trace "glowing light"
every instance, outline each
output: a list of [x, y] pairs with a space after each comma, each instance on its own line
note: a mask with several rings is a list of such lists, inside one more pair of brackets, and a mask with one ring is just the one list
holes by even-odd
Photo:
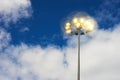
[[78, 22], [78, 18], [74, 18], [73, 21], [74, 24], [77, 24]]
[[89, 20], [85, 22], [84, 28], [86, 32], [87, 33], [93, 31], [95, 28], [95, 24], [93, 20]]
[[71, 27], [70, 26], [66, 26], [65, 29], [66, 30], [71, 29]]
[[68, 34], [71, 34], [73, 32], [71, 31], [73, 30], [70, 29], [66, 30], [67, 35]]
[[98, 27], [97, 23], [93, 18], [86, 14], [82, 13], [80, 13], [73, 15], [71, 20], [71, 18], [70, 17], [68, 21], [69, 21], [71, 22], [67, 22], [65, 25], [65, 29], [67, 34], [69, 34], [73, 33], [74, 34], [76, 32], [84, 31], [86, 33], [93, 31], [95, 29], [97, 29], [97, 25]]
[[75, 26], [77, 30], [80, 30], [82, 27], [80, 23], [76, 23]]
[[68, 22], [67, 21], [66, 26], [71, 26], [71, 24], [72, 23]]
[[83, 17], [81, 18], [80, 19], [80, 23], [83, 24], [85, 23], [85, 18]]

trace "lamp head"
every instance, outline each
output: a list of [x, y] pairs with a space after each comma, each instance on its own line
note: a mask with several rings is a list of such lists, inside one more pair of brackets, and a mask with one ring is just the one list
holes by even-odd
[[67, 22], [65, 26], [65, 30], [71, 29], [71, 23], [69, 22]]
[[91, 19], [87, 20], [84, 24], [84, 28], [82, 29], [84, 29], [86, 33], [91, 32], [94, 30], [95, 30], [95, 29], [97, 26], [96, 22], [94, 21], [96, 20]]
[[73, 17], [73, 22], [72, 22], [74, 26], [77, 30], [81, 30], [85, 20], [84, 18], [75, 17], [74, 19]]
[[73, 19], [73, 24], [77, 24], [78, 22], [78, 18], [76, 17], [74, 18]]
[[80, 17], [79, 19], [80, 25], [81, 23], [82, 27], [85, 22], [85, 17]]
[[71, 26], [71, 24], [72, 23], [68, 22], [67, 21], [66, 26]]
[[71, 20], [71, 17], [68, 23], [67, 21], [65, 25], [65, 30], [67, 34], [69, 34], [73, 33], [74, 34], [76, 32], [80, 32], [84, 31], [84, 33], [88, 33], [92, 31], [97, 28], [98, 24], [97, 26], [97, 23], [93, 18], [86, 14], [82, 13], [77, 13], [79, 14], [74, 15]]
[[71, 34], [73, 32], [71, 31], [73, 30], [70, 29], [66, 30], [67, 35], [68, 34]]

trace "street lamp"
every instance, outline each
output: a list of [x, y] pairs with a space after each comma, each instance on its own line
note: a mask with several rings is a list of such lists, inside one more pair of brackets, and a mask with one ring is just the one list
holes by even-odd
[[67, 34], [78, 35], [78, 69], [77, 76], [77, 80], [80, 80], [80, 35], [85, 35], [85, 34], [90, 32], [94, 30], [96, 28], [97, 24], [96, 22], [92, 17], [88, 16], [74, 16], [73, 18], [65, 23], [65, 30]]

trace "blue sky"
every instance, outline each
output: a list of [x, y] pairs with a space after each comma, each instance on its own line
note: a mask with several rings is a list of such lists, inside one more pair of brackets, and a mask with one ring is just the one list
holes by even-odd
[[[99, 6], [104, 2], [100, 0], [91, 0], [93, 1], [87, 0], [62, 0], [58, 1], [54, 0], [51, 1], [47, 0], [40, 0], [34, 1], [36, 0], [31, 0], [32, 7], [31, 8], [31, 17], [30, 17], [26, 19], [25, 18], [21, 19], [15, 23], [10, 24], [10, 26], [14, 26], [9, 29], [10, 33], [11, 31], [12, 37], [12, 43], [15, 44], [21, 44], [19, 43], [24, 42], [28, 44], [39, 44], [43, 46], [47, 46], [47, 44], [53, 44], [57, 45], [62, 46], [66, 45], [66, 41], [67, 40], [63, 39], [63, 33], [61, 29], [61, 24], [66, 17], [70, 14], [74, 12], [82, 11], [86, 12], [92, 16], [96, 15], [95, 10], [96, 12], [98, 8], [99, 10]], [[22, 28], [25, 28], [23, 27], [28, 27], [29, 29], [29, 31], [24, 32], [18, 31]]]
[[[22, 42], [29, 44], [33, 44], [34, 45], [39, 44], [43, 46], [44, 47], [48, 45], [48, 44], [52, 44], [62, 46], [66, 45], [66, 41], [67, 40], [63, 39], [63, 33], [61, 29], [61, 25], [64, 21], [65, 18], [70, 14], [74, 12], [76, 12], [83, 11], [87, 13], [93, 17], [97, 19], [100, 15], [106, 13], [104, 14], [111, 13], [112, 10], [114, 10], [114, 11], [113, 15], [118, 14], [118, 10], [117, 12], [116, 8], [119, 8], [119, 1], [110, 1], [108, 6], [107, 3], [103, 3], [108, 1], [104, 0], [91, 0], [93, 1], [87, 0], [62, 0], [58, 1], [54, 0], [51, 1], [47, 0], [40, 0], [34, 1], [36, 0], [31, 0], [31, 2], [32, 6], [30, 7], [29, 11], [31, 15], [29, 18], [22, 18], [18, 21], [15, 23], [10, 23], [9, 26], [13, 26], [8, 29], [11, 33], [12, 39], [11, 43], [16, 45], [21, 43]], [[98, 28], [102, 28], [107, 29], [112, 26], [107, 27], [108, 23], [112, 24], [113, 27], [113, 24], [118, 22], [118, 19], [117, 21], [113, 21], [105, 18], [106, 19], [102, 19], [98, 24], [101, 26]], [[19, 31], [26, 26], [29, 30], [24, 32], [23, 31]], [[100, 12], [102, 11], [106, 9], [106, 11], [102, 13]], [[109, 4], [113, 3], [111, 2], [114, 2], [113, 6]], [[103, 7], [105, 6], [106, 8], [104, 9]], [[3, 24], [0, 24], [3, 26], [4, 22]], [[118, 2], [118, 3], [114, 3], [117, 2]], [[116, 4], [118, 5], [115, 5]]]
[[120, 0], [58, 0], [60, 1], [52, 0], [0, 0], [0, 80], [76, 80], [77, 70], [77, 36], [67, 36], [63, 34], [62, 27], [64, 26], [61, 26], [69, 15], [73, 13], [80, 12], [85, 12], [95, 19], [98, 23], [98, 29], [93, 33], [87, 36], [82, 36], [81, 39], [81, 80], [120, 80], [120, 52], [119, 53], [120, 47], [120, 9]]

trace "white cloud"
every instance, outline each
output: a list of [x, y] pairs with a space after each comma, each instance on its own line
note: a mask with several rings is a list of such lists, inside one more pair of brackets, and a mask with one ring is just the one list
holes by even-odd
[[6, 23], [11, 22], [9, 21], [15, 22], [19, 19], [25, 17], [29, 17], [30, 16], [30, 12], [31, 4], [30, 0], [0, 0], [0, 13], [1, 21], [4, 21]]
[[[73, 37], [69, 40], [68, 41], [68, 45], [62, 48], [60, 48], [57, 46], [53, 46], [49, 45], [47, 48], [43, 48], [39, 45], [37, 45], [31, 46], [26, 44], [22, 44], [17, 46], [13, 45], [10, 45], [9, 42], [11, 38], [9, 33], [3, 29], [0, 29], [0, 80], [76, 80], [77, 70], [77, 37]], [[89, 39], [88, 37], [84, 38], [82, 36], [81, 53], [81, 79], [84, 80], [120, 80], [120, 68], [119, 70], [120, 64], [120, 51], [119, 53], [120, 47], [120, 43], [119, 45], [120, 37], [120, 25], [117, 25], [117, 27], [115, 26], [114, 30], [99, 30]], [[0, 14], [2, 18], [5, 22], [6, 23], [10, 21], [16, 22], [19, 18], [23, 17], [27, 17], [29, 16], [29, 12], [28, 8], [30, 8], [31, 4], [29, 0], [1, 0], [0, 3]], [[85, 40], [84, 42], [82, 41]]]
[[[8, 47], [3, 54], [0, 54], [0, 80], [15, 80], [19, 79], [24, 80], [68, 80], [74, 80], [76, 79], [77, 69], [77, 45], [75, 46], [68, 45], [63, 48], [60, 48], [56, 46], [50, 46], [50, 45], [46, 48], [42, 48], [42, 47], [38, 45], [34, 46], [29, 46], [25, 44], [22, 44], [17, 46], [9, 45]], [[119, 70], [120, 64], [120, 51], [119, 53], [120, 47], [120, 43], [119, 45], [120, 37], [120, 25], [117, 25], [114, 30], [98, 30], [95, 35], [85, 43], [81, 45], [81, 79], [84, 80], [119, 80], [120, 78], [119, 73], [120, 75], [120, 68]], [[68, 44], [71, 43], [69, 44], [77, 43], [76, 39], [75, 41], [69, 41]]]
[[4, 29], [0, 28], [0, 52], [2, 48], [7, 46], [11, 38], [10, 39], [10, 34], [5, 31]]

